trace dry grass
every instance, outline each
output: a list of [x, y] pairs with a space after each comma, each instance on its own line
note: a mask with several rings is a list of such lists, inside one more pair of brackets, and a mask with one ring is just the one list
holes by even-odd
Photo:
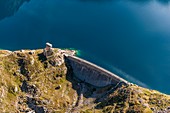
[[[35, 104], [38, 106], [43, 106], [49, 110], [49, 112], [53, 112], [62, 113], [69, 109], [73, 109], [75, 105], [74, 105], [78, 97], [76, 85], [78, 81], [74, 80], [68, 80], [67, 75], [69, 71], [64, 62], [61, 66], [54, 66], [50, 64], [49, 60], [41, 61], [39, 54], [43, 52], [40, 48], [33, 53], [30, 53], [30, 50], [12, 52], [0, 50], [0, 111], [5, 112], [17, 112], [21, 106], [23, 110], [24, 109], [29, 108], [26, 98], [29, 96], [35, 99], [37, 103]], [[81, 113], [103, 113], [101, 112], [110, 113], [149, 113], [166, 110], [170, 106], [170, 96], [161, 93], [157, 91], [147, 89], [134, 85], [122, 86], [118, 88], [113, 92], [105, 96], [103, 100], [99, 102], [95, 102], [95, 99], [99, 99], [101, 96], [91, 98], [91, 95], [96, 91], [91, 90], [95, 87], [87, 85], [87, 90], [84, 95], [89, 95], [84, 97], [84, 101], [88, 100], [91, 101], [90, 105], [85, 105], [76, 110]], [[21, 90], [22, 85], [25, 80], [29, 86], [33, 86], [37, 89], [34, 97], [32, 93]], [[108, 88], [98, 88], [96, 92], [104, 91], [109, 90]], [[59, 49], [55, 49], [55, 53], [57, 53]], [[22, 104], [19, 104], [19, 101], [22, 101]], [[59, 85], [61, 87], [56, 90]]]

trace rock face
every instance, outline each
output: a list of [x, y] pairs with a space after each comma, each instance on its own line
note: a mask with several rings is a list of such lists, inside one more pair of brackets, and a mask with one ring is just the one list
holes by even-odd
[[68, 50], [54, 49], [54, 56], [47, 59], [42, 55], [43, 50], [30, 50], [14, 51], [14, 52], [3, 50], [0, 51], [0, 111], [12, 113], [16, 112], [21, 113], [19, 112], [38, 113], [95, 113], [114, 113], [153, 113], [151, 112], [160, 113], [168, 113], [170, 110], [170, 96], [161, 93], [157, 91], [147, 89], [131, 84], [126, 85], [124, 84], [110, 85], [103, 87], [96, 87], [79, 79], [75, 77], [71, 66], [65, 60], [63, 56], [67, 54], [72, 55], [76, 52]]
[[27, 2], [31, 0], [0, 0], [0, 20], [5, 18], [6, 17], [13, 15], [20, 7], [24, 2]]

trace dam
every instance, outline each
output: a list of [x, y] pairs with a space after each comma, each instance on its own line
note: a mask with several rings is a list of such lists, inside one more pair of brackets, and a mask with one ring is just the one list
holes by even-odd
[[65, 59], [67, 63], [71, 66], [73, 73], [73, 75], [84, 82], [88, 83], [97, 87], [102, 87], [110, 85], [117, 85], [119, 83], [129, 84], [129, 82], [118, 76], [108, 71], [103, 68], [96, 65], [90, 62], [75, 56], [69, 55], [71, 56], [66, 56]]

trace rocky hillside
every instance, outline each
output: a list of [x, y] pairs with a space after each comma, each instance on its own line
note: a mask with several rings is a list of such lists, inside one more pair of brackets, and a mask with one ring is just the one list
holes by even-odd
[[161, 93], [157, 91], [147, 89], [131, 84], [132, 85], [117, 84], [116, 86], [96, 87], [79, 80], [80, 79], [75, 78], [72, 69], [66, 61], [65, 63], [64, 54], [69, 54], [73, 55], [75, 51], [67, 50], [54, 49], [55, 53], [54, 55], [47, 59], [43, 56], [41, 48], [40, 50], [29, 50], [15, 51], [13, 52], [4, 50], [0, 50], [0, 112], [15, 113], [153, 113], [151, 112], [160, 113], [165, 113], [170, 112], [170, 96]]

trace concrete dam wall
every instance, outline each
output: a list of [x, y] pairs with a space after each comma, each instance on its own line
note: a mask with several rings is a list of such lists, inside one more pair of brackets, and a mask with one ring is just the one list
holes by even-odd
[[112, 73], [98, 66], [83, 59], [79, 58], [75, 56], [67, 56], [66, 59], [70, 66], [72, 67], [74, 75], [75, 76], [79, 79], [85, 82], [98, 87], [103, 87], [109, 85], [115, 85], [121, 82], [127, 84], [129, 83], [127, 81]]

